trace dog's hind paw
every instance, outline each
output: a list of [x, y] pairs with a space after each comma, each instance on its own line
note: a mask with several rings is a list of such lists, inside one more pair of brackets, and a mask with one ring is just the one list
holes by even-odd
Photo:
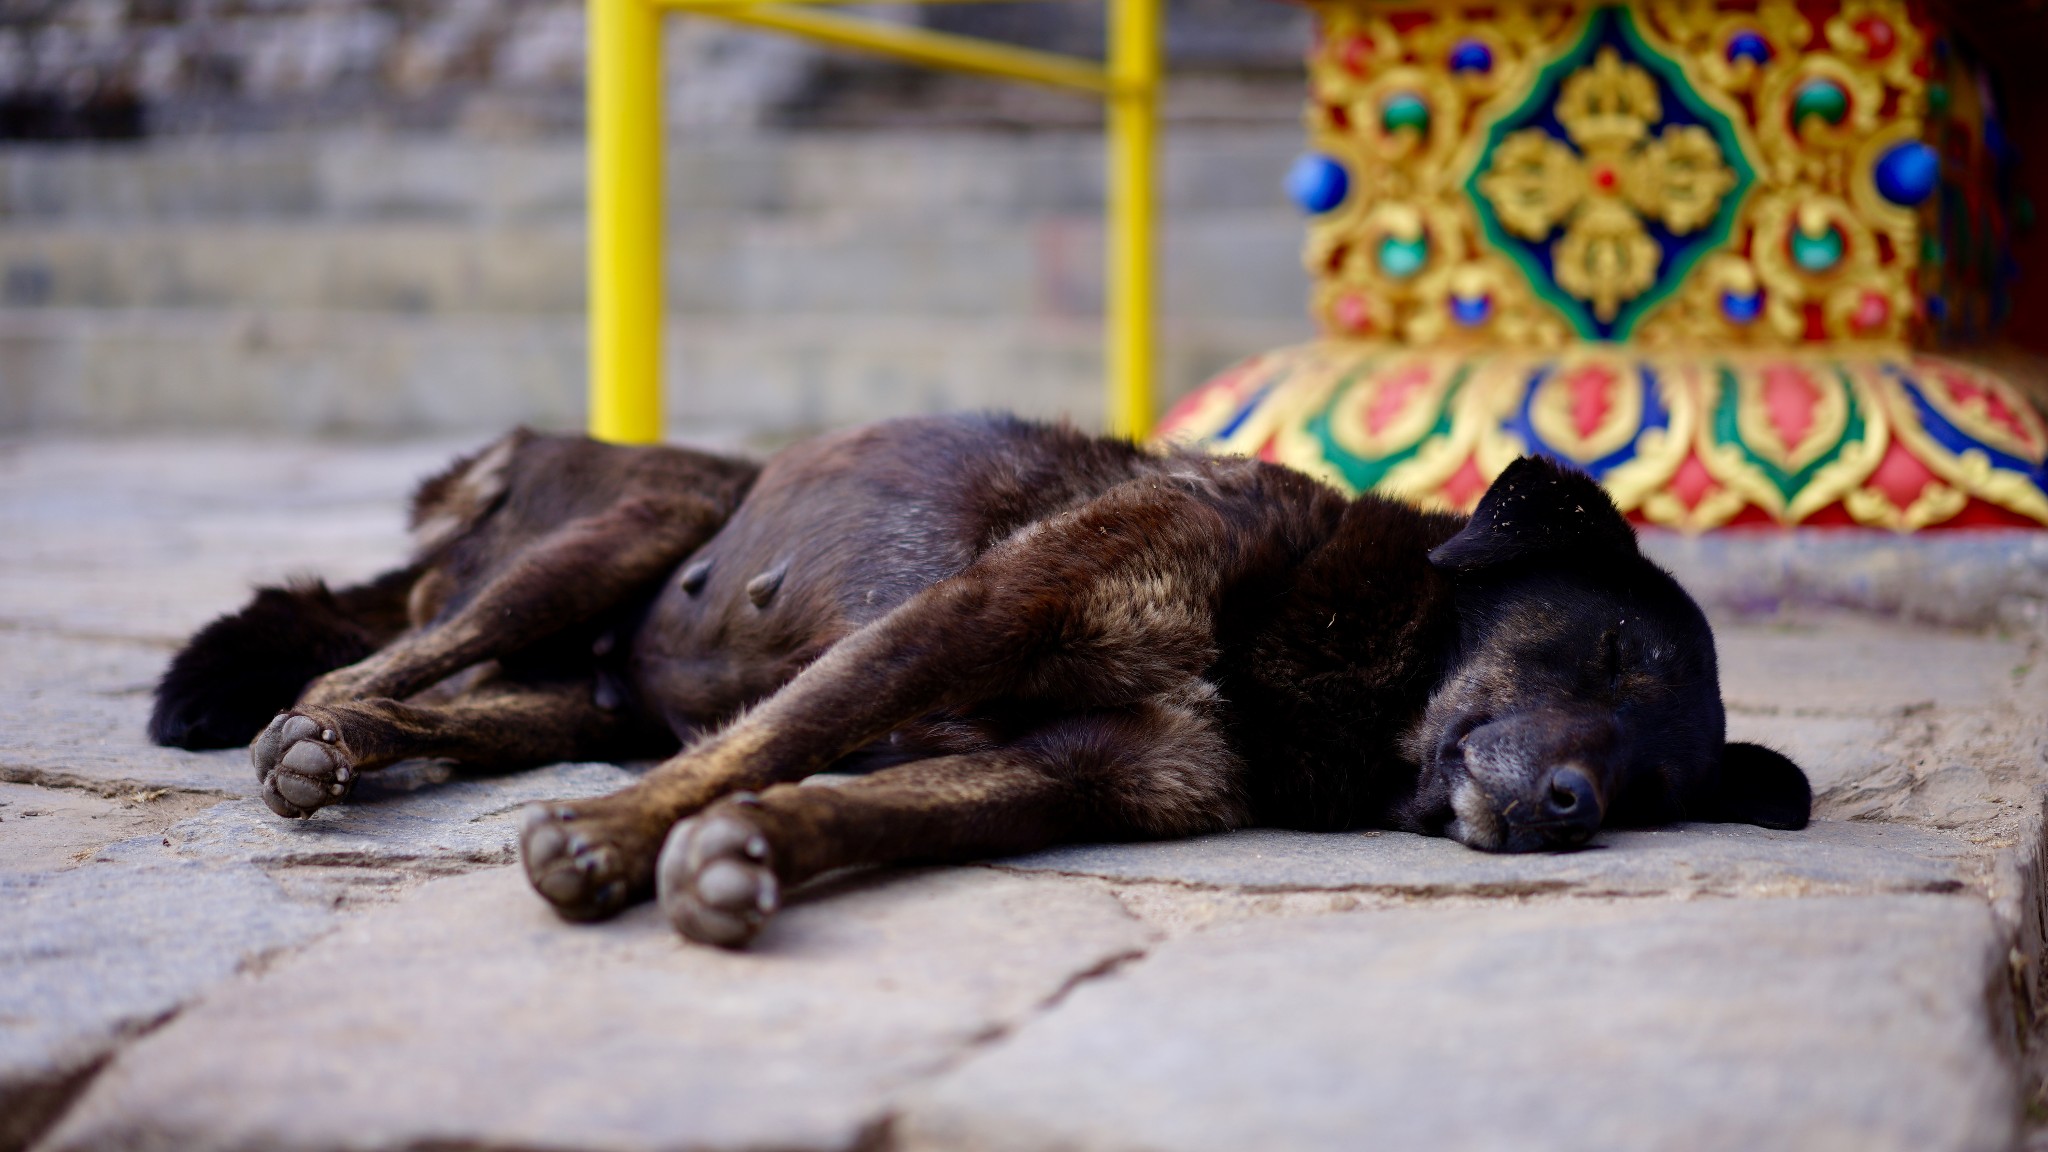
[[679, 822], [669, 833], [657, 864], [657, 888], [660, 908], [679, 933], [694, 941], [731, 948], [741, 947], [756, 937], [779, 906], [779, 882], [772, 866], [770, 841], [745, 815], [745, 808], [755, 798], [743, 792], [699, 815]]
[[641, 837], [631, 823], [566, 804], [538, 804], [527, 807], [520, 839], [522, 861], [532, 886], [565, 918], [581, 921], [604, 919], [619, 913], [645, 891], [651, 868], [652, 845], [639, 846]]
[[278, 714], [250, 745], [251, 760], [261, 784], [262, 799], [275, 813], [288, 818], [309, 818], [318, 808], [338, 802], [348, 794], [359, 774], [351, 767], [351, 758], [333, 723], [299, 712], [289, 711]]

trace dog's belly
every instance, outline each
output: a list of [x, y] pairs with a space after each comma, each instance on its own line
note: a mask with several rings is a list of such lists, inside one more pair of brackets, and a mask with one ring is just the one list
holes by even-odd
[[668, 580], [634, 637], [629, 664], [640, 701], [686, 739], [778, 689], [840, 638], [971, 563], [980, 552], [1013, 529], [1127, 479], [1142, 458], [1129, 448], [1092, 441], [1073, 433], [997, 418], [967, 417], [892, 422], [805, 442], [774, 457], [730, 521]]

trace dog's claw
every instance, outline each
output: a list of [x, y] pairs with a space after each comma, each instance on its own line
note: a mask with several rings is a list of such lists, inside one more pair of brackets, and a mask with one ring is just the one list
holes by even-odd
[[633, 887], [627, 866], [627, 855], [620, 847], [602, 838], [598, 830], [579, 820], [574, 810], [565, 805], [534, 805], [528, 807], [521, 832], [521, 856], [531, 884], [563, 917], [575, 920], [598, 920], [617, 914], [629, 903]]
[[356, 775], [349, 768], [349, 754], [332, 727], [325, 727], [306, 715], [288, 711], [277, 715], [250, 745], [251, 761], [261, 786], [261, 798], [275, 813], [288, 818], [309, 818], [316, 809], [333, 803], [346, 796]]
[[676, 930], [693, 941], [731, 948], [742, 947], [758, 934], [779, 906], [779, 882], [770, 862], [771, 847], [765, 835], [736, 810], [740, 804], [725, 804], [675, 825], [666, 840], [657, 867], [657, 889], [662, 910]]

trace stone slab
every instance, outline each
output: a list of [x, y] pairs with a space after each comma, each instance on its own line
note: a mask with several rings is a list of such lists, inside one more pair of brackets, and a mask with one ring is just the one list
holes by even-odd
[[1572, 853], [1509, 855], [1482, 853], [1448, 839], [1387, 831], [1315, 833], [1258, 828], [1190, 840], [1062, 847], [998, 863], [1005, 869], [1245, 891], [1346, 890], [1412, 897], [1580, 895], [1801, 895], [1958, 890], [1980, 872], [1979, 850], [1963, 840], [1934, 831], [1898, 825], [1821, 821], [1798, 833], [1735, 825], [1696, 825], [1637, 831], [1602, 831], [1587, 849]]
[[206, 800], [175, 792], [111, 798], [78, 789], [56, 789], [0, 782], [0, 873], [60, 870], [84, 863], [104, 847], [119, 841], [161, 834], [162, 830], [191, 812], [193, 804]]
[[[530, 802], [603, 796], [634, 781], [634, 771], [604, 763], [560, 764], [498, 775], [461, 777], [445, 765], [413, 762], [364, 777], [347, 802], [324, 809], [305, 821], [282, 819], [254, 798], [224, 802], [167, 827], [159, 844], [133, 841], [111, 847], [100, 854], [109, 859], [130, 859], [155, 853], [158, 846], [181, 858], [217, 861], [245, 861], [268, 866], [391, 866], [415, 864], [440, 872], [511, 863], [516, 857], [520, 810]], [[243, 753], [243, 772], [254, 780]]]
[[95, 864], [53, 872], [0, 872], [0, 1017], [0, 1147], [17, 1147], [78, 1079], [122, 1041], [162, 1020], [203, 989], [227, 978], [263, 953], [304, 941], [326, 928], [333, 918], [324, 910], [289, 899], [283, 889], [254, 866], [161, 861], [139, 866]]
[[890, 1097], [1019, 1023], [1081, 976], [1145, 946], [1147, 933], [1109, 897], [1085, 885], [969, 871], [888, 874], [793, 902], [749, 952], [733, 954], [682, 943], [650, 907], [597, 927], [565, 926], [529, 890], [515, 868], [438, 881], [406, 902], [356, 918], [318, 945], [220, 993], [128, 1048], [99, 1076], [44, 1148], [321, 1149], [411, 1147], [634, 1149], [848, 1149], [876, 1136]]
[[[85, 638], [19, 629], [0, 648], [0, 764], [0, 780], [75, 787], [111, 795], [165, 788], [227, 796], [255, 795], [254, 780], [244, 751], [196, 753], [151, 745], [145, 732], [154, 685], [172, 655], [170, 645], [118, 638]], [[45, 576], [36, 582], [47, 586], [62, 582]]]
[[1059, 1008], [910, 1097], [900, 1112], [892, 1146], [910, 1152], [1202, 1150], [1658, 1150], [1985, 1150], [2010, 1148], [2016, 1116], [2013, 1073], [1987, 1014], [2003, 981], [2004, 951], [1987, 910], [1974, 900], [1923, 896], [1815, 900], [1666, 902], [1382, 911], [1308, 919], [1250, 922], [1170, 942], [1111, 978], [1079, 987]]
[[[217, 437], [184, 443], [47, 441], [0, 445], [0, 530], [10, 545], [0, 556], [0, 628], [14, 635], [131, 642], [165, 649], [157, 660], [207, 620], [241, 605], [255, 584], [315, 573], [338, 583], [360, 580], [403, 561], [405, 497], [418, 481], [472, 441], [447, 440], [382, 447], [229, 441]], [[131, 687], [153, 681], [160, 666], [146, 675], [124, 674]], [[8, 665], [33, 655], [10, 650]]]
[[1787, 607], [1828, 606], [1961, 628], [2039, 628], [2048, 621], [2048, 533], [2001, 530], [1957, 530], [1903, 537], [1889, 532], [1835, 529], [1803, 532], [1751, 531], [1687, 536], [1655, 529], [1640, 533], [1645, 552], [1675, 573], [1700, 600], [1748, 615], [1771, 615]]
[[2032, 663], [2023, 640], [1956, 633], [1848, 617], [1801, 625], [1764, 625], [1719, 621], [1715, 631], [1724, 700], [1732, 711], [1779, 715], [1877, 715], [1928, 705], [1951, 710], [1991, 709], [2009, 701]]

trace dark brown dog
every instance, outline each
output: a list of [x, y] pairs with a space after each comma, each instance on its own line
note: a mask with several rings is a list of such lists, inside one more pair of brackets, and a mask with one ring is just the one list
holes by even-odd
[[[567, 917], [601, 918], [653, 893], [687, 937], [735, 946], [759, 931], [785, 887], [847, 864], [1005, 855], [1068, 840], [1173, 837], [1257, 824], [1316, 829], [1385, 827], [1452, 836], [1476, 848], [1511, 851], [1579, 846], [1600, 826], [1704, 819], [1802, 827], [1811, 799], [1803, 774], [1779, 754], [1725, 741], [1712, 638], [1703, 615], [1672, 579], [1639, 555], [1631, 529], [1589, 477], [1531, 459], [1508, 468], [1469, 520], [1338, 493], [1277, 465], [1144, 449], [1003, 417], [890, 422], [801, 444], [760, 465], [669, 447], [629, 448], [517, 431], [421, 487], [412, 513], [419, 546], [411, 566], [356, 589], [274, 588], [199, 633], [165, 674], [150, 730], [159, 742], [204, 748], [248, 741], [268, 805], [293, 818], [342, 800], [360, 774], [415, 756], [497, 767], [572, 759], [668, 759], [619, 794], [530, 812], [521, 847], [532, 884]], [[807, 775], [831, 768], [866, 773], [836, 787], [795, 787]]]

